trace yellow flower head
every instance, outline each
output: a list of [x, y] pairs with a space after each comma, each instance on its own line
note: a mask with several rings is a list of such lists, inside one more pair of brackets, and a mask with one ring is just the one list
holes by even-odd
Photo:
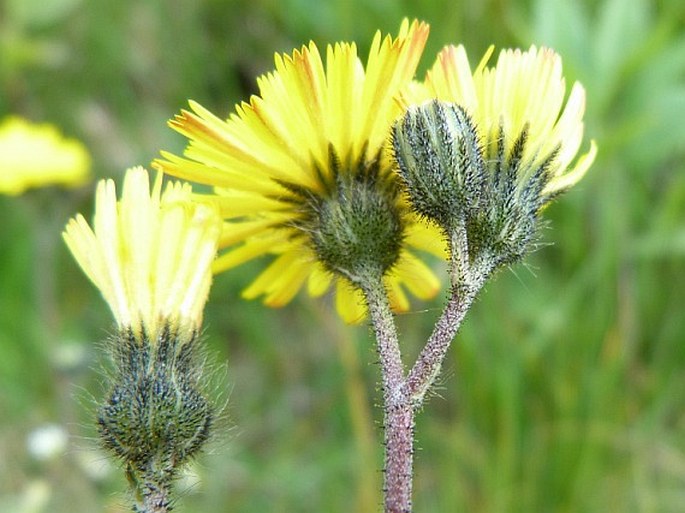
[[465, 49], [461, 46], [447, 46], [440, 52], [434, 65], [428, 72], [424, 83], [415, 85], [403, 99], [405, 103], [417, 103], [432, 98], [457, 104], [469, 114], [478, 130], [487, 158], [494, 158], [500, 137], [504, 137], [504, 149], [507, 154], [521, 134], [526, 130], [526, 140], [522, 158], [532, 169], [555, 152], [553, 176], [543, 192], [548, 196], [570, 187], [580, 180], [595, 159], [596, 147], [593, 141], [589, 150], [572, 165], [582, 141], [584, 128], [582, 119], [585, 107], [585, 90], [578, 82], [574, 83], [569, 96], [565, 102], [566, 89], [560, 56], [550, 49], [532, 46], [528, 51], [514, 50], [502, 50], [494, 67], [486, 67], [493, 50], [491, 46], [473, 73], [470, 68]]
[[162, 193], [162, 176], [160, 172], [151, 190], [147, 171], [140, 166], [128, 170], [125, 176], [121, 199], [117, 201], [114, 181], [102, 179], [97, 187], [93, 229], [80, 214], [69, 221], [63, 234], [65, 240], [73, 255], [86, 274], [100, 290], [111, 309], [120, 329], [131, 329], [138, 334], [144, 332], [153, 342], [162, 329], [166, 327], [190, 334], [199, 329], [211, 282], [211, 264], [215, 256], [221, 229], [221, 221], [217, 209], [212, 205], [194, 202], [190, 185], [177, 182], [168, 184]]
[[77, 186], [86, 182], [90, 175], [90, 157], [84, 146], [76, 140], [63, 138], [54, 126], [48, 124], [34, 125], [18, 117], [8, 117], [0, 125], [0, 193], [15, 195], [21, 194], [29, 188], [57, 184]]
[[[365, 316], [360, 294], [333, 267], [322, 264], [322, 250], [312, 233], [319, 230], [316, 217], [325, 211], [332, 220], [345, 216], [336, 202], [349, 203], [341, 208], [355, 208], [357, 199], [347, 196], [349, 183], [363, 182], [362, 187], [395, 188], [388, 142], [391, 123], [403, 112], [396, 98], [413, 77], [428, 34], [427, 24], [404, 21], [397, 38], [375, 34], [366, 66], [360, 61], [355, 44], [341, 43], [327, 47], [325, 64], [314, 42], [288, 55], [275, 55], [276, 70], [258, 79], [259, 94], [240, 104], [227, 120], [221, 120], [196, 103], [190, 102], [191, 111], [183, 111], [169, 124], [191, 140], [183, 158], [163, 152], [164, 160], [156, 162], [166, 173], [213, 186], [225, 221], [221, 245], [230, 249], [216, 260], [215, 271], [221, 271], [268, 253], [275, 259], [244, 292], [246, 299], [264, 295], [267, 306], [286, 305], [306, 282], [310, 295], [319, 296], [332, 285], [336, 286], [338, 310], [346, 321], [357, 321]], [[384, 267], [384, 278], [394, 309], [402, 311], [409, 307], [404, 288], [422, 299], [434, 296], [440, 284], [428, 267], [411, 251], [414, 247], [442, 255], [443, 247], [439, 235], [434, 236], [403, 207], [400, 195], [392, 200], [389, 210], [396, 210], [398, 255]], [[374, 202], [375, 190], [358, 202]]]

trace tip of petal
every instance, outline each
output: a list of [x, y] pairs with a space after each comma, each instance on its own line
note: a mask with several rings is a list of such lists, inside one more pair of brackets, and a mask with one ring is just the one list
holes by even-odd
[[573, 169], [562, 175], [553, 179], [543, 192], [545, 194], [550, 194], [568, 189], [580, 181], [586, 173], [594, 161], [597, 153], [597, 146], [595, 140], [590, 140], [590, 148], [587, 153], [580, 157]]

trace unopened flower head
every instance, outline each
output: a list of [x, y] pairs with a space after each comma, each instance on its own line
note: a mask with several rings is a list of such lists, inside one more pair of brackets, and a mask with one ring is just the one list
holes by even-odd
[[421, 106], [412, 106], [393, 128], [393, 144], [399, 167], [398, 171], [406, 187], [412, 207], [422, 216], [448, 229], [455, 222], [472, 215], [480, 208], [486, 180], [484, 162], [478, 134], [468, 114], [461, 108], [455, 105], [435, 101]]
[[442, 240], [405, 207], [394, 172], [387, 139], [392, 122], [402, 113], [395, 97], [411, 82], [429, 30], [424, 23], [404, 21], [398, 37], [375, 35], [366, 66], [359, 60], [355, 44], [341, 43], [327, 47], [325, 63], [313, 42], [289, 55], [276, 55], [276, 70], [258, 79], [259, 95], [241, 104], [227, 120], [221, 120], [193, 101], [170, 125], [191, 140], [183, 158], [166, 153], [158, 165], [168, 174], [214, 186], [223, 217], [227, 219], [221, 245], [230, 249], [216, 261], [215, 271], [227, 269], [269, 253], [275, 259], [243, 293], [247, 299], [265, 295], [265, 303], [273, 307], [287, 304], [306, 282], [310, 295], [319, 296], [332, 286], [336, 286], [338, 310], [347, 321], [358, 321], [365, 315], [361, 297], [355, 287], [366, 273], [381, 273], [395, 310], [405, 310], [409, 307], [405, 289], [422, 299], [434, 296], [440, 284], [429, 268], [415, 255], [414, 248], [444, 255]]
[[[550, 168], [550, 179], [542, 194], [551, 196], [570, 187], [579, 181], [593, 162], [596, 152], [595, 144], [591, 141], [589, 150], [576, 160], [576, 156], [582, 143], [584, 130], [585, 90], [579, 82], [574, 83], [567, 99], [565, 80], [562, 73], [562, 58], [551, 49], [532, 46], [527, 52], [517, 49], [502, 50], [494, 67], [486, 66], [494, 48], [489, 49], [472, 73], [464, 46], [447, 46], [440, 52], [434, 65], [428, 72], [422, 86], [411, 88], [412, 94], [404, 96], [406, 103], [415, 104], [433, 98], [458, 105], [470, 116], [476, 128], [488, 161], [495, 161], [500, 153], [509, 156], [515, 151], [529, 174], [540, 164], [554, 155]], [[522, 173], [521, 180], [528, 178], [527, 173]], [[518, 155], [517, 143], [522, 146]]]
[[0, 122], [0, 193], [15, 195], [23, 194], [27, 189], [57, 184], [68, 186], [78, 186], [84, 184], [90, 176], [90, 157], [83, 144], [76, 140], [64, 138], [55, 126], [48, 124], [33, 124], [21, 118], [12, 116]]
[[211, 281], [211, 264], [215, 256], [221, 229], [221, 221], [216, 207], [210, 204], [194, 202], [190, 185], [177, 182], [168, 184], [162, 193], [162, 176], [160, 172], [151, 190], [147, 171], [140, 167], [129, 169], [125, 176], [121, 199], [117, 202], [115, 186], [113, 180], [102, 180], [97, 187], [94, 219], [92, 229], [81, 214], [70, 220], [64, 232], [65, 241], [82, 269], [101, 292], [111, 309], [120, 329], [131, 329], [135, 334], [144, 331], [151, 340], [155, 340], [163, 328], [168, 327], [175, 331], [191, 333], [199, 329]]
[[135, 511], [168, 511], [172, 500], [173, 483], [182, 467], [197, 455], [209, 437], [216, 418], [217, 409], [206, 393], [207, 385], [199, 333], [203, 311], [211, 282], [211, 263], [214, 259], [221, 230], [221, 221], [217, 208], [212, 204], [194, 202], [190, 184], [169, 183], [162, 193], [162, 173], [151, 186], [147, 170], [137, 167], [126, 171], [121, 198], [118, 202], [112, 180], [102, 180], [97, 187], [93, 229], [80, 214], [69, 222], [63, 236], [77, 261], [108, 302], [119, 328], [108, 343], [114, 368], [108, 373], [109, 391], [97, 413], [97, 428], [103, 446], [124, 464], [131, 488]]
[[447, 234], [453, 252], [468, 253], [468, 259], [481, 261], [481, 268], [489, 270], [520, 259], [528, 250], [537, 233], [540, 211], [554, 197], [578, 181], [594, 160], [596, 149], [594, 144], [573, 166], [583, 135], [584, 89], [575, 83], [565, 104], [565, 88], [560, 57], [551, 50], [531, 48], [528, 52], [507, 50], [502, 52], [495, 68], [486, 68], [491, 49], [472, 74], [462, 46], [443, 49], [423, 84], [417, 84], [404, 94], [402, 101], [408, 104], [408, 112], [393, 126], [393, 145], [401, 176], [414, 209], [421, 215], [437, 223]]

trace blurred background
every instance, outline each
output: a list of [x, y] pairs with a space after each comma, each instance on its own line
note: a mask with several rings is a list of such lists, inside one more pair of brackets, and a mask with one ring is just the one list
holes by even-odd
[[[101, 397], [102, 344], [113, 322], [106, 305], [69, 256], [59, 234], [67, 219], [78, 211], [90, 218], [95, 178], [120, 178], [127, 167], [151, 162], [161, 148], [181, 153], [185, 140], [164, 124], [192, 98], [224, 117], [255, 90], [255, 76], [273, 69], [273, 52], [288, 52], [311, 39], [320, 45], [341, 40], [355, 40], [364, 59], [376, 28], [395, 35], [403, 17], [418, 17], [432, 24], [420, 76], [446, 42], [465, 43], [474, 66], [488, 46], [550, 45], [562, 54], [568, 83], [580, 79], [588, 91], [586, 133], [599, 143], [599, 156], [587, 177], [546, 211], [545, 245], [521, 264], [496, 276], [478, 299], [449, 354], [438, 388], [418, 417], [415, 495], [416, 513], [608, 512], [682, 512], [685, 502], [685, 9], [682, 0], [335, 0], [1, 0], [0, 5], [0, 118], [13, 113], [37, 122], [54, 122], [65, 135], [82, 140], [93, 156], [93, 181], [78, 189], [44, 188], [15, 197], [0, 196], [0, 511], [9, 513], [126, 512], [123, 473], [104, 456], [93, 437], [94, 399]], [[238, 298], [263, 265], [260, 261], [217, 277], [206, 314], [206, 340], [222, 378], [217, 392], [227, 404], [224, 422], [209, 450], [184, 477], [179, 512], [371, 512], [380, 511], [381, 456], [376, 358], [368, 326], [343, 327], [329, 302], [315, 302], [303, 295], [280, 311]], [[441, 297], [399, 318], [405, 361], [413, 360], [441, 309]]]

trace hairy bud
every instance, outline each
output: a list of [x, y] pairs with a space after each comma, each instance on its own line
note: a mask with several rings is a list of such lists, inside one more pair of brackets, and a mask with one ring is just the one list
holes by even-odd
[[[485, 276], [499, 266], [512, 263], [522, 258], [529, 249], [537, 233], [541, 208], [552, 199], [543, 193], [552, 175], [556, 151], [545, 158], [524, 159], [528, 132], [526, 127], [510, 146], [506, 144], [507, 135], [501, 128], [496, 141], [487, 141], [483, 147], [479, 129], [461, 106], [434, 100], [424, 104], [410, 107], [406, 113], [393, 127], [392, 140], [399, 173], [413, 209], [420, 215], [437, 223], [444, 231], [450, 243], [453, 256], [463, 267], [467, 261], [473, 275]], [[485, 155], [486, 147], [495, 155]]]
[[486, 179], [486, 168], [483, 159], [477, 132], [468, 114], [458, 105], [435, 100], [423, 105], [411, 107], [402, 119], [394, 125], [392, 142], [401, 177], [414, 208], [421, 215], [436, 222], [448, 231], [458, 217], [471, 217], [480, 208]]
[[489, 159], [490, 167], [486, 189], [487, 200], [485, 206], [468, 224], [469, 242], [472, 254], [483, 256], [492, 261], [493, 267], [514, 263], [522, 259], [529, 250], [538, 233], [541, 209], [553, 199], [543, 192], [550, 180], [557, 153], [553, 152], [544, 159], [536, 163], [526, 161], [523, 157], [528, 137], [528, 130], [526, 126], [515, 140], [509, 152], [505, 153], [506, 134], [500, 129], [494, 158]]
[[[98, 429], [103, 445], [124, 463], [138, 502], [148, 504], [155, 501], [168, 502], [171, 485], [181, 467], [196, 455], [208, 438], [215, 418], [215, 410], [202, 393], [203, 376], [198, 353], [200, 349], [197, 335], [180, 336], [166, 328], [160, 332], [156, 340], [150, 340], [146, 334], [141, 336], [131, 330], [120, 332], [113, 341], [114, 361], [115, 367], [110, 390], [98, 413]], [[160, 504], [159, 508], [168, 508], [169, 504]]]

